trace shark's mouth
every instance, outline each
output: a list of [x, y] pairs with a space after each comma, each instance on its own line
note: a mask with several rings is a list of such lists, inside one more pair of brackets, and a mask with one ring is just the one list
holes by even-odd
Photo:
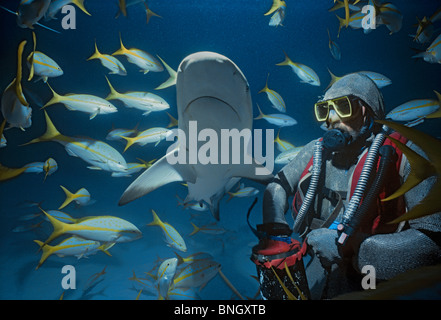
[[226, 101], [214, 96], [201, 96], [199, 97], [198, 97], [189, 102], [184, 110], [184, 112], [188, 111], [188, 110], [192, 104], [199, 100], [204, 99], [213, 99], [218, 101], [224, 104], [230, 108], [236, 115], [239, 120], [240, 118], [240, 117], [235, 107], [234, 107], [227, 102]]

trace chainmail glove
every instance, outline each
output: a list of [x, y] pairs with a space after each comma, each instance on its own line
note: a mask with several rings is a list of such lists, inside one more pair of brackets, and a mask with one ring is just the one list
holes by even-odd
[[320, 262], [325, 269], [330, 269], [333, 264], [339, 264], [342, 260], [337, 243], [337, 236], [338, 238], [337, 230], [332, 230], [324, 228], [320, 228], [311, 231], [307, 237], [307, 242], [313, 251], [315, 255], [319, 258]]

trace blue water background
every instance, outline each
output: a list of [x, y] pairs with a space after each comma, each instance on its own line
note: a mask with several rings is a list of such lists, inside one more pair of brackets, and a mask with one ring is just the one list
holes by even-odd
[[[37, 48], [57, 61], [64, 71], [64, 75], [50, 80], [51, 85], [58, 94], [85, 93], [106, 97], [110, 91], [104, 77], [108, 72], [97, 60], [85, 61], [94, 51], [95, 38], [100, 52], [110, 54], [119, 49], [119, 32], [127, 49], [134, 47], [161, 56], [175, 71], [183, 57], [198, 51], [213, 51], [225, 55], [235, 62], [244, 73], [250, 85], [255, 116], [259, 104], [264, 113], [275, 113], [265, 94], [259, 94], [270, 72], [269, 87], [279, 92], [287, 104], [287, 113], [298, 121], [297, 125], [281, 129], [280, 137], [299, 147], [323, 134], [313, 115], [313, 105], [322, 94], [330, 79], [327, 67], [337, 76], [364, 70], [382, 73], [392, 80], [392, 85], [382, 89], [388, 111], [400, 104], [413, 99], [436, 98], [433, 90], [441, 91], [441, 66], [411, 59], [414, 52], [410, 47], [421, 48], [407, 35], [415, 33], [416, 17], [430, 16], [441, 5], [441, 1], [393, 1], [404, 16], [402, 29], [391, 36], [384, 25], [366, 35], [361, 30], [343, 29], [337, 39], [338, 22], [334, 14], [327, 11], [334, 1], [288, 1], [284, 25], [276, 28], [268, 26], [269, 16], [262, 15], [271, 8], [271, 1], [255, 0], [243, 1], [149, 0], [150, 8], [163, 18], [152, 17], [148, 25], [145, 21], [145, 12], [141, 6], [129, 7], [129, 18], [114, 18], [117, 8], [116, 1], [86, 0], [85, 4], [92, 16], [87, 16], [77, 8], [76, 30], [62, 30], [60, 19], [42, 23], [61, 31], [59, 35], [36, 26]], [[43, 134], [45, 130], [44, 116], [37, 105], [46, 103], [51, 97], [50, 89], [42, 82], [27, 82], [28, 68], [24, 67], [24, 83], [34, 94], [32, 126], [24, 132], [15, 128], [5, 132], [9, 145], [0, 151], [0, 161], [4, 166], [19, 167], [34, 161], [45, 161], [49, 156], [57, 160], [60, 169], [44, 182], [42, 175], [26, 174], [0, 184], [0, 299], [58, 299], [63, 292], [61, 268], [68, 263], [74, 265], [77, 272], [77, 289], [67, 291], [63, 299], [134, 299], [141, 287], [129, 279], [134, 271], [139, 278], [152, 269], [158, 259], [174, 257], [174, 250], [166, 246], [159, 227], [146, 227], [152, 220], [151, 208], [155, 210], [163, 221], [170, 223], [183, 235], [189, 249], [183, 256], [200, 251], [210, 252], [222, 266], [222, 270], [243, 296], [253, 297], [258, 289], [258, 282], [250, 276], [255, 275], [255, 267], [248, 257], [256, 240], [246, 223], [246, 212], [253, 199], [247, 198], [221, 201], [220, 225], [230, 231], [221, 237], [199, 234], [189, 237], [192, 228], [190, 221], [200, 225], [215, 221], [208, 211], [191, 220], [191, 211], [178, 207], [175, 195], [186, 196], [186, 188], [178, 183], [169, 184], [123, 207], [116, 205], [121, 195], [134, 178], [112, 178], [109, 172], [89, 170], [81, 159], [69, 157], [62, 146], [52, 141], [25, 146], [20, 145]], [[65, 200], [60, 184], [73, 191], [85, 186], [97, 203], [78, 209], [72, 204], [62, 210], [76, 217], [95, 215], [114, 215], [132, 222], [143, 232], [143, 238], [129, 243], [116, 244], [111, 250], [112, 258], [100, 252], [87, 259], [50, 257], [39, 270], [34, 270], [40, 258], [34, 239], [45, 241], [52, 228], [46, 221], [41, 227], [28, 232], [17, 233], [11, 232], [17, 226], [38, 223], [40, 218], [21, 222], [18, 217], [38, 211], [35, 207], [22, 207], [25, 201], [41, 202], [45, 210], [56, 209]], [[117, 101], [113, 101], [120, 111], [114, 114], [98, 116], [91, 121], [85, 113], [69, 111], [60, 104], [48, 107], [47, 111], [60, 132], [68, 136], [86, 136], [103, 141], [111, 127], [145, 129], [155, 126], [166, 126], [169, 120], [165, 112], [153, 113], [144, 118], [139, 110], [125, 108]], [[32, 47], [31, 30], [17, 27], [14, 15], [0, 11], [0, 87], [3, 91], [16, 75], [16, 55], [18, 44], [24, 39], [28, 40], [24, 56], [28, 55]], [[118, 57], [127, 69], [128, 76], [109, 75], [109, 79], [118, 91], [151, 91], [167, 100], [171, 106], [169, 112], [177, 117], [175, 87], [157, 91], [152, 90], [168, 78], [167, 72], [143, 74], [123, 57]], [[321, 80], [320, 88], [301, 83], [290, 68], [274, 65], [284, 60], [284, 50], [293, 61], [302, 63], [314, 69]], [[164, 155], [170, 143], [163, 141], [157, 146], [133, 146], [123, 155], [128, 162], [135, 162], [137, 157], [147, 161]], [[202, 299], [238, 299], [221, 278], [217, 276], [197, 293]], [[417, 128], [437, 137], [441, 136], [440, 119], [429, 119]], [[259, 200], [250, 223], [259, 224], [264, 187], [251, 181], [242, 182], [260, 189]], [[339, 62], [332, 58], [328, 46], [328, 27], [332, 37], [341, 47], [342, 58]], [[106, 267], [106, 274], [92, 289], [84, 290], [90, 276]], [[255, 120], [254, 128], [276, 128], [262, 120]], [[19, 1], [0, 1], [2, 5], [15, 10]], [[139, 299], [157, 299], [155, 295], [144, 290]], [[124, 147], [121, 142], [106, 141], [122, 153]], [[439, 34], [441, 25], [438, 21], [435, 36]]]

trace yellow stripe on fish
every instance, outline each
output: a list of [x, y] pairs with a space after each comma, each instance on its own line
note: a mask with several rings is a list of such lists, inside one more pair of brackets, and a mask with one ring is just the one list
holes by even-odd
[[74, 223], [65, 223], [58, 220], [41, 209], [53, 226], [54, 230], [47, 240], [43, 243], [46, 244], [64, 234], [69, 234], [76, 235], [85, 239], [99, 241], [118, 243], [119, 242], [126, 242], [135, 240], [141, 237], [142, 235], [138, 228], [131, 223], [121, 218], [110, 216], [99, 216], [87, 217], [79, 219]]
[[[124, 152], [131, 146], [136, 143], [138, 143], [143, 146], [148, 143], [151, 143], [156, 142], [155, 147], [162, 140], [172, 133], [172, 131], [168, 129], [159, 127], [154, 127], [141, 132], [135, 137], [126, 137], [121, 135], [120, 137], [125, 140], [127, 141], [126, 147], [125, 148], [123, 152]], [[149, 138], [153, 138], [150, 141]]]
[[33, 31], [33, 44], [34, 42], [33, 51], [29, 55], [27, 59], [30, 70], [28, 81], [32, 80], [35, 74], [39, 76], [46, 82], [48, 77], [57, 77], [63, 75], [63, 71], [56, 62], [45, 54], [36, 50], [36, 37]]
[[[50, 68], [56, 70], [58, 70], [58, 66], [52, 65], [46, 62], [34, 59], [34, 63]], [[44, 53], [38, 52], [34, 52], [37, 53], [43, 54]]]
[[128, 49], [125, 47], [122, 41], [121, 34], [120, 35], [120, 48], [112, 54], [112, 56], [117, 55], [126, 55], [128, 61], [136, 65], [141, 68], [144, 73], [151, 71], [155, 72], [159, 72], [163, 71], [163, 67], [159, 61], [155, 57], [148, 53], [142, 50], [134, 48]]
[[280, 94], [273, 90], [268, 88], [268, 82], [269, 74], [268, 74], [265, 86], [262, 90], [259, 91], [259, 93], [266, 92], [269, 99], [273, 105], [278, 111], [282, 112], [286, 112], [286, 106], [284, 101]]
[[181, 251], [186, 252], [187, 248], [184, 240], [177, 230], [174, 227], [167, 223], [162, 222], [154, 210], [152, 210], [153, 217], [153, 221], [147, 225], [150, 226], [158, 226], [162, 229], [165, 236], [165, 239], [168, 244], [172, 247]]
[[36, 268], [37, 269], [45, 262], [50, 255], [55, 254], [60, 257], [69, 256], [75, 256], [79, 258], [90, 255], [94, 254], [99, 250], [104, 252], [109, 255], [110, 255], [106, 250], [110, 248], [105, 245], [101, 245], [100, 242], [81, 238], [73, 236], [64, 240], [56, 246], [52, 246], [44, 243], [38, 240], [33, 241], [39, 245], [43, 252], [39, 263]]
[[110, 55], [100, 53], [99, 51], [95, 39], [95, 51], [87, 60], [87, 61], [95, 59], [99, 59], [102, 65], [111, 71], [110, 73], [113, 74], [125, 75], [128, 73], [127, 72], [123, 64], [116, 58]]
[[285, 58], [285, 60], [280, 63], [275, 64], [278, 66], [290, 66], [296, 74], [302, 81], [300, 82], [304, 82], [315, 86], [320, 86], [320, 80], [318, 76], [315, 71], [311, 68], [305, 65], [300, 63], [296, 63], [291, 60], [286, 53], [287, 52], [284, 52]]
[[214, 261], [208, 260], [202, 260], [191, 263], [183, 269], [182, 269], [180, 273], [176, 275], [173, 281], [175, 288], [184, 287], [198, 287], [204, 285], [216, 275], [220, 268], [220, 264]]
[[79, 157], [93, 166], [88, 168], [92, 169], [100, 169], [113, 172], [127, 172], [127, 164], [125, 160], [118, 151], [109, 145], [101, 141], [88, 138], [75, 138], [62, 135], [55, 127], [48, 115], [46, 111], [44, 111], [47, 126], [46, 131], [43, 135], [22, 145], [48, 141], [54, 141], [59, 143], [64, 146], [69, 155]]
[[431, 51], [435, 49], [435, 47], [439, 46], [441, 43], [441, 37], [439, 37], [439, 40], [435, 42], [435, 41], [432, 43], [430, 47], [427, 47], [429, 48], [425, 51]]
[[259, 115], [255, 118], [253, 119], [257, 120], [260, 119], [264, 119], [270, 123], [281, 127], [286, 126], [291, 126], [297, 124], [297, 121], [291, 117], [285, 114], [273, 114], [267, 115], [262, 112], [258, 104], [257, 106], [259, 111]]
[[116, 91], [106, 76], [106, 80], [108, 84], [110, 89], [110, 93], [106, 98], [106, 100], [112, 100], [116, 99], [122, 101], [126, 107], [138, 109], [144, 111], [143, 115], [147, 115], [151, 112], [156, 111], [162, 111], [168, 109], [170, 106], [164, 99], [157, 95], [147, 92], [137, 91], [133, 91], [124, 93], [120, 93]]
[[43, 109], [54, 104], [61, 103], [65, 105], [68, 110], [73, 110], [88, 113], [90, 114], [90, 121], [94, 118], [99, 114], [106, 114], [113, 113], [118, 111], [116, 107], [111, 103], [104, 99], [92, 95], [84, 94], [68, 94], [64, 96], [57, 94], [48, 83], [49, 87], [52, 92], [53, 96], [41, 109]]

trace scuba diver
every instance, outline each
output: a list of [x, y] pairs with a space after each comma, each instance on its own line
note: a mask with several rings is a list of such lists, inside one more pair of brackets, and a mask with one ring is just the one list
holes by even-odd
[[[251, 260], [256, 263], [259, 277], [261, 294], [264, 299], [288, 299], [287, 291], [298, 297], [314, 299], [329, 299], [348, 292], [362, 290], [363, 266], [374, 267], [376, 281], [387, 280], [408, 270], [441, 262], [441, 212], [412, 220], [393, 224], [389, 223], [419, 203], [428, 194], [437, 177], [428, 178], [403, 195], [390, 201], [380, 201], [396, 191], [406, 179], [410, 171], [410, 165], [405, 155], [386, 135], [393, 137], [424, 157], [424, 153], [417, 145], [396, 132], [374, 121], [384, 119], [385, 108], [382, 95], [375, 83], [364, 74], [354, 73], [342, 77], [332, 85], [314, 107], [317, 120], [326, 123], [328, 129], [323, 137], [307, 144], [299, 154], [276, 175], [272, 182], [268, 184], [263, 197], [263, 222], [254, 230], [260, 241], [253, 249]], [[292, 230], [284, 217], [290, 206], [288, 199], [293, 196], [292, 209], [294, 224]], [[293, 231], [298, 236], [299, 242], [291, 237]]]

